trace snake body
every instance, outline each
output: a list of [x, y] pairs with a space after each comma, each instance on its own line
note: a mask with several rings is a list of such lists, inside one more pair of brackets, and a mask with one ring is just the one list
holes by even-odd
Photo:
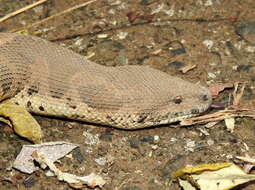
[[109, 67], [100, 65], [92, 62], [68, 49], [42, 39], [35, 37], [9, 33], [0, 33], [0, 101], [8, 99], [16, 104], [24, 107], [30, 112], [42, 115], [46, 115], [72, 119], [93, 123], [102, 124], [125, 129], [135, 129], [175, 122], [204, 112], [211, 105], [211, 94], [207, 88], [169, 75], [158, 70], [145, 66], [127, 66]]

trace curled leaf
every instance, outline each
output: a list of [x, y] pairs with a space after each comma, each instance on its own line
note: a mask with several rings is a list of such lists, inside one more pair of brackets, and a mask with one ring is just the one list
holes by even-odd
[[41, 143], [41, 139], [43, 135], [41, 129], [40, 125], [37, 122], [32, 116], [26, 109], [11, 102], [7, 100], [8, 101], [1, 102], [0, 105], [0, 113], [1, 121], [7, 124], [14, 129], [15, 132], [19, 135], [35, 143]]

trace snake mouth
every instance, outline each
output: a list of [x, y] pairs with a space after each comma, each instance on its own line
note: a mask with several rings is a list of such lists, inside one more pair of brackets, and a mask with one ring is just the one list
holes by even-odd
[[[152, 115], [141, 114], [140, 117], [126, 123], [124, 124], [129, 126], [128, 128], [124, 128], [130, 130], [136, 129], [147, 128], [155, 126], [164, 125], [168, 124], [173, 123], [179, 122], [185, 119], [200, 115], [203, 112], [207, 110], [210, 106], [210, 104], [205, 104], [205, 105], [197, 107], [195, 107], [192, 109], [188, 111], [177, 112], [173, 112], [166, 114], [163, 115], [162, 113], [154, 113], [152, 117]], [[123, 126], [118, 124], [114, 126], [118, 128], [123, 128]]]

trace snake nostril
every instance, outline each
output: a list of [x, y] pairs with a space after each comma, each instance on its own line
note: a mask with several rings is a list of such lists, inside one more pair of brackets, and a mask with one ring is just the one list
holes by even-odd
[[202, 95], [202, 99], [203, 101], [207, 101], [209, 98], [207, 94], [203, 94], [205, 95]]

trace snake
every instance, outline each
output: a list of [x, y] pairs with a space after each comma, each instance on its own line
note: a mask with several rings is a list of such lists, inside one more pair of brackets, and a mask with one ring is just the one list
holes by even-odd
[[172, 123], [180, 121], [184, 119], [198, 115], [207, 110], [210, 106], [212, 101], [212, 97], [209, 89], [204, 86], [184, 80], [148, 66], [138, 65], [106, 66], [95, 63], [87, 59], [83, 56], [65, 47], [35, 36], [16, 34], [17, 33], [0, 32], [0, 101], [8, 100], [24, 108], [29, 112], [34, 114], [64, 118], [129, 130], [138, 129]]

